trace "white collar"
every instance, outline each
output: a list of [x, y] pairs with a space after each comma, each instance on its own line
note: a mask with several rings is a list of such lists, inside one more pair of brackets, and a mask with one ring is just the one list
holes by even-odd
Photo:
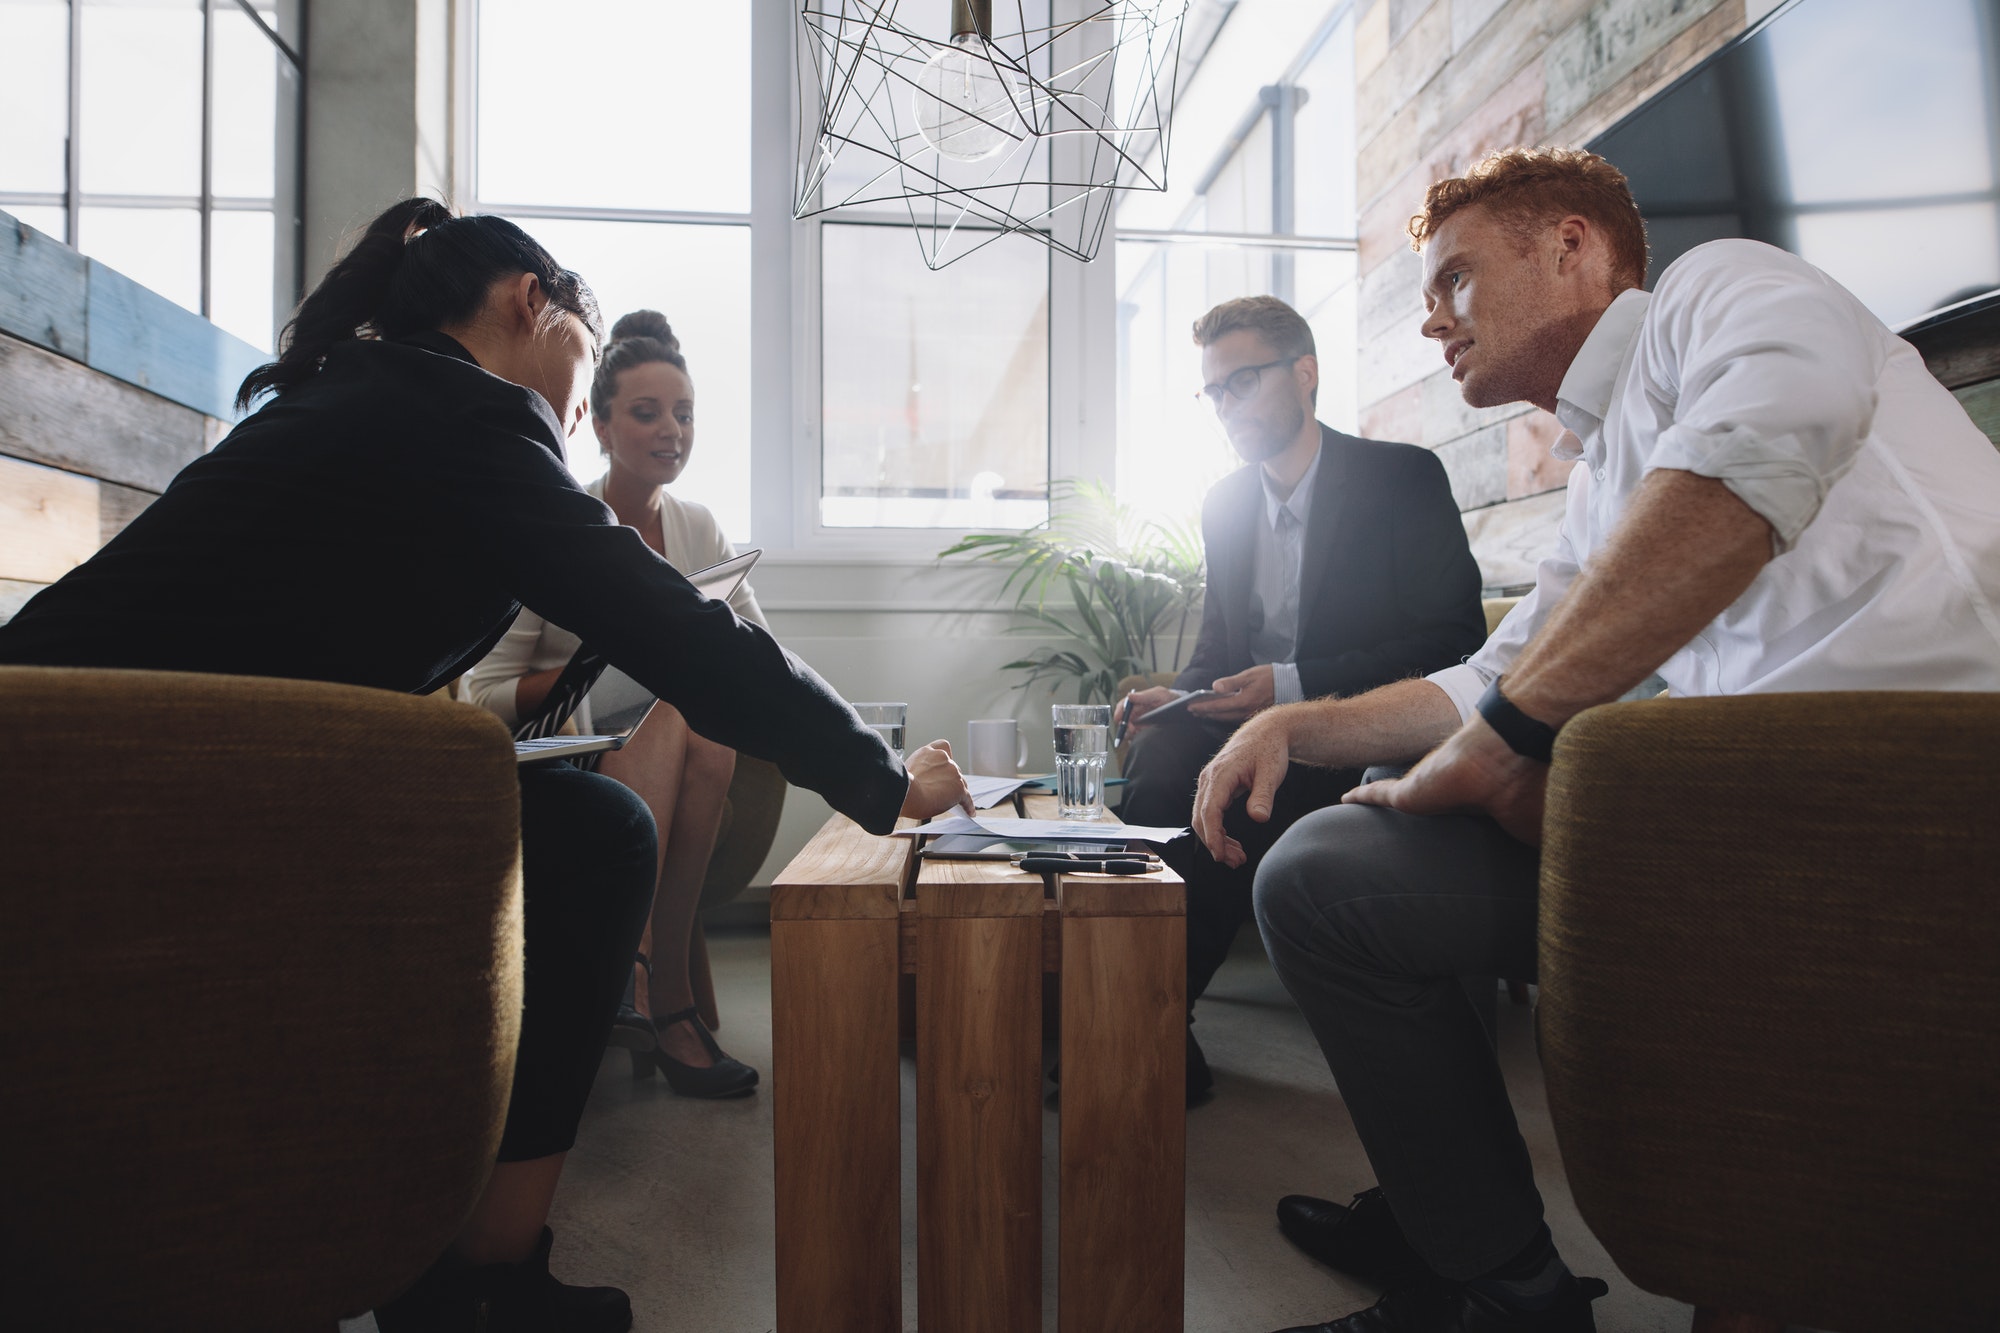
[[[1617, 380], [1650, 306], [1651, 294], [1636, 288], [1621, 292], [1605, 310], [1575, 356], [1559, 387], [1556, 411], [1557, 420], [1579, 441], [1600, 430], [1609, 412]], [[1581, 447], [1561, 440], [1554, 451], [1558, 457], [1573, 458], [1580, 456]]]
[[1269, 474], [1258, 464], [1258, 475], [1262, 485], [1267, 520], [1273, 530], [1277, 530], [1281, 511], [1289, 509], [1302, 529], [1310, 515], [1312, 500], [1312, 490], [1324, 451], [1323, 437], [1309, 465], [1287, 498], [1280, 500], [1276, 494]]

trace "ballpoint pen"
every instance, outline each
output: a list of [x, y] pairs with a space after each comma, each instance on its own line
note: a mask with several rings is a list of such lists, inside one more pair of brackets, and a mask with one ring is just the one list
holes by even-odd
[[1051, 852], [1022, 855], [1012, 861], [1019, 869], [1032, 873], [1078, 873], [1124, 875], [1141, 875], [1162, 869], [1162, 863], [1156, 858], [1139, 853], [1093, 856]]
[[1130, 723], [1131, 709], [1131, 701], [1137, 690], [1129, 691], [1122, 703], [1118, 726], [1113, 741], [1113, 747], [1118, 748], [1122, 747]]

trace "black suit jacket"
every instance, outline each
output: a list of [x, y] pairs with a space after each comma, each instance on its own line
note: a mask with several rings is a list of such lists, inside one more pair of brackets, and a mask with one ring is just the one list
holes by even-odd
[[[1304, 697], [1346, 696], [1453, 665], [1479, 648], [1485, 637], [1480, 578], [1443, 466], [1433, 453], [1417, 446], [1360, 439], [1321, 426], [1322, 450], [1304, 543], [1296, 658]], [[1256, 524], [1267, 522], [1259, 466], [1250, 464], [1216, 483], [1205, 500], [1202, 517], [1208, 570], [1203, 621], [1190, 662], [1175, 683], [1181, 689], [1202, 688], [1252, 665], [1248, 640]]]
[[568, 474], [561, 426], [540, 395], [485, 372], [454, 339], [433, 332], [401, 340], [338, 343], [319, 372], [243, 421], [220, 446], [178, 473], [166, 492], [96, 555], [32, 599], [0, 633], [0, 663], [142, 668], [318, 679], [401, 691], [428, 692], [472, 666], [500, 638], [523, 604], [569, 630], [683, 714], [701, 735], [778, 764], [788, 777], [879, 834], [892, 828], [908, 784], [903, 770], [881, 741], [810, 668], [722, 602], [707, 599]]

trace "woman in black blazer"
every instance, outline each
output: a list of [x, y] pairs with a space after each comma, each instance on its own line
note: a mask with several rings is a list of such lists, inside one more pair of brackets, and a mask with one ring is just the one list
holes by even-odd
[[[434, 691], [482, 659], [524, 605], [571, 630], [719, 743], [764, 758], [875, 833], [970, 801], [943, 742], [912, 753], [907, 769], [811, 669], [720, 602], [708, 600], [569, 476], [564, 442], [580, 421], [602, 328], [590, 289], [516, 226], [496, 217], [454, 217], [440, 203], [414, 198], [386, 211], [298, 309], [278, 360], [247, 378], [238, 402], [274, 395], [103, 549], [0, 626], [0, 662], [195, 671], [318, 679], [413, 692]], [[654, 823], [636, 796], [615, 781], [554, 761], [520, 770], [528, 983], [513, 1093], [492, 1183], [452, 1252], [377, 1318], [382, 1330], [470, 1328], [481, 1310], [490, 1328], [623, 1330], [631, 1321], [623, 1292], [565, 1287], [547, 1274], [547, 1208], [581, 1116], [654, 888]]]

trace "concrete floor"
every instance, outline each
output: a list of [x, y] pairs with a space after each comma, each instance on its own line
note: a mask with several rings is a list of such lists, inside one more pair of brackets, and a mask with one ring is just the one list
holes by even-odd
[[[1186, 1265], [1189, 1333], [1256, 1333], [1345, 1314], [1373, 1302], [1373, 1294], [1302, 1257], [1279, 1235], [1273, 1213], [1278, 1196], [1296, 1191], [1344, 1199], [1373, 1181], [1327, 1069], [1301, 1018], [1247, 930], [1198, 1011], [1197, 1031], [1217, 1076], [1216, 1096], [1189, 1116]], [[679, 1099], [657, 1080], [634, 1086], [623, 1051], [608, 1055], [555, 1206], [553, 1270], [568, 1280], [620, 1285], [632, 1295], [638, 1330], [762, 1333], [774, 1324], [771, 1128], [769, 1096], [715, 1104]], [[1637, 1290], [1617, 1272], [1574, 1211], [1551, 1132], [1527, 1011], [1501, 998], [1499, 1046], [1525, 1137], [1533, 1153], [1557, 1244], [1575, 1271], [1605, 1277], [1612, 1293], [1594, 1306], [1601, 1333], [1681, 1333], [1689, 1327], [1689, 1308]], [[742, 930], [711, 937], [725, 1049], [770, 1074], [769, 934]], [[915, 1330], [914, 1147], [905, 1131], [905, 1326]], [[1053, 1150], [1057, 1116], [1045, 1115], [1045, 1218], [1055, 1217]], [[1054, 1249], [1044, 1247], [1044, 1328], [1054, 1330]], [[904, 1124], [914, 1124], [914, 1065], [904, 1061]], [[344, 1325], [345, 1333], [374, 1333], [366, 1318]]]

